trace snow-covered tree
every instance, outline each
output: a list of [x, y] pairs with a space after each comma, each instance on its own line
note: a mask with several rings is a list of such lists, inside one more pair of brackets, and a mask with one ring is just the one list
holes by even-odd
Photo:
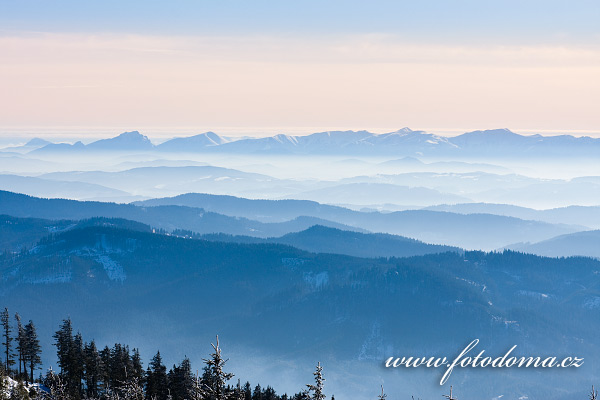
[[67, 385], [59, 374], [54, 373], [54, 372], [51, 368], [47, 374], [45, 380], [46, 386], [50, 388], [50, 398], [54, 400], [71, 400]]
[[202, 397], [207, 400], [227, 400], [231, 398], [232, 393], [229, 392], [226, 387], [226, 384], [235, 374], [225, 372], [223, 368], [227, 361], [222, 358], [221, 351], [219, 344], [219, 339], [217, 335], [216, 340], [216, 345], [211, 343], [214, 350], [209, 359], [204, 359], [205, 365], [201, 388]]
[[384, 389], [382, 384], [381, 386], [381, 393], [377, 396], [378, 400], [385, 400], [387, 396], [388, 395], [384, 393]]
[[128, 376], [127, 371], [125, 371], [125, 381], [121, 383], [119, 390], [121, 394], [121, 397], [125, 400], [144, 400], [145, 394], [139, 378], [135, 376]]
[[316, 369], [313, 374], [315, 378], [315, 385], [307, 385], [308, 390], [310, 399], [315, 400], [324, 400], [326, 396], [323, 391], [325, 378], [324, 380], [322, 373], [323, 369], [319, 361], [316, 367]]
[[22, 382], [18, 382], [16, 385], [11, 388], [9, 399], [12, 400], [30, 400], [29, 392]]

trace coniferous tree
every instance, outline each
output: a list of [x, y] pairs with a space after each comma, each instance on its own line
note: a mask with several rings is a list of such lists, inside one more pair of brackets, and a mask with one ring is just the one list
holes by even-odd
[[154, 398], [158, 400], [166, 400], [169, 395], [168, 378], [166, 368], [163, 364], [159, 350], [156, 355], [152, 359], [149, 365], [147, 374], [146, 385], [146, 398], [150, 400]]
[[29, 393], [27, 389], [25, 387], [22, 382], [18, 382], [18, 383], [15, 387], [14, 386], [10, 392], [9, 400], [30, 400]]
[[120, 392], [122, 396], [125, 400], [144, 400], [144, 390], [139, 378], [134, 376], [130, 376], [126, 374], [125, 380], [120, 386]]
[[227, 361], [222, 358], [221, 353], [221, 349], [219, 345], [219, 340], [217, 335], [216, 340], [216, 344], [211, 344], [214, 350], [210, 358], [204, 360], [205, 364], [203, 378], [202, 391], [206, 400], [227, 400], [230, 396], [230, 392], [227, 391], [226, 384], [234, 375], [231, 373], [224, 372], [223, 368]]
[[247, 381], [244, 386], [244, 400], [252, 400], [252, 391], [251, 387], [250, 382]]
[[192, 371], [191, 362], [186, 356], [179, 366], [174, 365], [168, 375], [169, 389], [173, 400], [181, 400], [192, 399], [194, 395], [195, 385], [195, 380]]
[[244, 400], [245, 398], [245, 394], [244, 389], [241, 385], [241, 382], [239, 378], [235, 388], [235, 397], [234, 395], [235, 400]]
[[94, 398], [98, 397], [99, 391], [99, 382], [101, 379], [101, 374], [102, 362], [94, 341], [93, 340], [88, 344], [84, 344], [84, 377], [86, 389], [86, 394], [88, 398]]
[[73, 338], [73, 342], [71, 360], [72, 364], [71, 369], [71, 374], [69, 382], [72, 392], [74, 397], [79, 398], [83, 393], [84, 364], [84, 354], [83, 349], [84, 343], [81, 334], [78, 332]]
[[0, 365], [0, 400], [8, 400], [8, 396], [7, 393], [8, 387], [7, 382], [4, 375], [4, 370], [1, 366], [1, 362]]
[[387, 394], [384, 393], [384, 389], [382, 384], [381, 386], [381, 393], [377, 396], [378, 400], [385, 400], [387, 398]]
[[111, 380], [110, 370], [111, 356], [111, 352], [108, 346], [105, 346], [100, 352], [101, 366], [99, 376], [102, 382], [101, 387], [101, 392], [106, 395], [112, 388], [113, 383]]
[[260, 385], [261, 384], [257, 384], [254, 389], [252, 396], [252, 400], [262, 400], [262, 389]]
[[323, 383], [325, 380], [322, 374], [322, 367], [319, 362], [314, 373], [313, 374], [315, 378], [315, 385], [307, 385], [309, 395], [312, 391], [312, 395], [309, 396], [313, 400], [324, 400], [326, 396], [324, 395], [323, 390], [324, 385]]
[[133, 364], [131, 361], [128, 346], [116, 343], [110, 351], [110, 362], [109, 367], [110, 371], [109, 375], [113, 386], [120, 386], [127, 378], [125, 377], [132, 374], [133, 368]]
[[30, 382], [33, 382], [34, 378], [33, 379], [34, 371], [37, 366], [41, 364], [41, 357], [40, 359], [41, 348], [37, 334], [35, 326], [31, 320], [30, 320], [24, 328], [25, 346], [23, 350], [23, 361], [29, 364], [30, 378]]
[[156, 395], [154, 394], [150, 394], [155, 392], [154, 385], [154, 378], [152, 374], [152, 369], [151, 371], [150, 366], [148, 366], [145, 375], [145, 396], [146, 400], [152, 400], [153, 396], [156, 397]]
[[7, 373], [9, 372], [11, 367], [14, 363], [11, 350], [11, 343], [13, 339], [11, 336], [11, 331], [10, 318], [9, 313], [6, 307], [0, 315], [0, 321], [2, 325], [3, 332], [3, 336], [4, 340], [2, 344], [5, 349], [5, 369]]
[[57, 348], [58, 364], [61, 369], [61, 379], [65, 384], [70, 396], [76, 399], [80, 398], [82, 389], [83, 367], [83, 342], [80, 334], [73, 336], [72, 323], [70, 318], [64, 320], [59, 329], [53, 336], [55, 340], [54, 344]]
[[144, 375], [144, 371], [142, 363], [140, 354], [138, 349], [134, 347], [133, 352], [131, 359], [131, 363], [132, 367], [131, 376], [135, 377], [139, 379], [143, 386]]
[[71, 400], [71, 396], [69, 395], [67, 386], [64, 381], [60, 375], [55, 373], [51, 368], [47, 374], [43, 382], [46, 387], [50, 388], [51, 395], [50, 398], [56, 400]]
[[267, 386], [263, 393], [262, 398], [264, 400], [277, 400], [277, 396], [275, 391], [271, 386]]
[[72, 354], [73, 341], [72, 330], [72, 324], [70, 318], [64, 320], [59, 329], [53, 336], [57, 350], [58, 364], [61, 370], [61, 374], [68, 375], [72, 362], [71, 358]]
[[27, 373], [25, 362], [23, 358], [23, 351], [25, 347], [25, 333], [24, 328], [22, 324], [20, 315], [17, 313], [15, 313], [15, 319], [17, 322], [17, 349], [19, 365], [18, 366], [18, 372], [20, 377], [22, 373], [22, 364], [26, 376]]

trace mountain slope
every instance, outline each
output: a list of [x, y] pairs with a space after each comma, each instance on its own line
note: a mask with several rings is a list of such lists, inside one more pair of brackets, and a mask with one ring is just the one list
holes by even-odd
[[468, 203], [464, 204], [442, 205], [426, 207], [425, 210], [452, 212], [466, 214], [484, 213], [514, 217], [522, 219], [542, 221], [548, 223], [578, 225], [588, 227], [594, 229], [600, 229], [600, 206], [572, 206], [543, 210], [537, 210], [529, 208], [504, 204], [482, 203]]
[[340, 204], [368, 205], [379, 204], [416, 205], [430, 205], [444, 203], [451, 203], [464, 202], [469, 198], [462, 196], [441, 192], [437, 190], [423, 187], [416, 187], [402, 186], [384, 183], [346, 183], [327, 187], [310, 190], [294, 194], [293, 197], [297, 199]]
[[[286, 181], [280, 181], [269, 176], [260, 174], [244, 172], [239, 170], [210, 166], [158, 166], [156, 167], [140, 167], [117, 172], [97, 171], [80, 171], [58, 172], [43, 174], [40, 178], [51, 180], [92, 182], [125, 191], [137, 195], [152, 197], [168, 195], [175, 195], [191, 191], [208, 191], [216, 193], [237, 193], [247, 191], [253, 191], [267, 193], [272, 190], [287, 190]], [[302, 186], [299, 182], [297, 185]]]
[[[359, 374], [365, 382], [380, 382], [382, 376], [391, 377], [392, 371], [381, 371], [380, 364], [388, 355], [453, 355], [464, 342], [478, 337], [489, 354], [501, 354], [516, 343], [527, 354], [541, 354], [545, 349], [592, 358], [600, 355], [597, 333], [600, 317], [597, 312], [589, 312], [597, 307], [600, 262], [589, 259], [550, 259], [513, 253], [449, 253], [402, 259], [366, 259], [324, 254], [316, 255], [282, 245], [221, 243], [170, 237], [156, 234], [103, 227], [90, 227], [66, 231], [41, 242], [34, 251], [0, 260], [0, 296], [4, 305], [34, 320], [39, 332], [52, 332], [60, 318], [69, 316], [86, 337], [94, 337], [99, 344], [128, 337], [127, 341], [140, 348], [145, 361], [159, 348], [163, 355], [188, 356], [197, 364], [205, 351], [197, 343], [207, 343], [216, 332], [230, 344], [241, 371], [252, 364], [243, 362], [243, 354], [255, 354], [269, 366], [270, 381], [277, 381], [292, 369], [278, 362], [282, 357], [291, 365], [312, 365], [316, 359], [323, 360], [330, 374], [338, 377], [335, 394]], [[481, 371], [459, 370], [451, 382], [460, 382], [466, 393], [486, 395], [494, 385], [502, 385], [508, 393], [522, 395], [523, 387], [516, 387], [524, 371]], [[554, 385], [579, 385], [593, 374], [583, 371], [575, 376], [559, 372], [532, 376], [525, 389], [531, 398], [547, 398]], [[439, 378], [430, 374], [419, 375], [421, 390], [434, 386]], [[395, 391], [404, 388], [414, 377], [388, 380]], [[51, 349], [49, 334], [41, 339], [45, 349]], [[44, 359], [53, 358], [52, 351], [43, 352]]]
[[175, 152], [200, 152], [204, 150], [208, 147], [221, 145], [229, 141], [213, 132], [204, 133], [189, 137], [173, 138], [157, 146], [156, 149], [160, 151]]
[[358, 232], [353, 232], [320, 226], [314, 226], [306, 230], [287, 234], [279, 238], [267, 240], [277, 243], [287, 244], [297, 248], [317, 253], [326, 253], [343, 254], [358, 257], [406, 257], [451, 251], [460, 252], [459, 248], [447, 246], [427, 244], [416, 240], [394, 235], [384, 234], [366, 234]]
[[302, 215], [313, 216], [349, 226], [358, 227], [373, 232], [382, 232], [417, 239], [425, 242], [471, 249], [480, 249], [493, 250], [520, 241], [538, 242], [561, 234], [571, 233], [582, 229], [576, 226], [560, 225], [481, 213], [468, 215], [446, 212], [423, 210], [402, 211], [387, 213], [355, 211], [340, 207], [330, 206], [308, 201], [286, 200], [252, 200], [227, 196], [218, 196], [203, 194], [187, 194], [171, 198], [155, 199], [134, 203], [141, 205], [159, 205], [176, 204], [204, 208], [229, 215], [262, 220], [283, 220]]
[[132, 204], [143, 206], [176, 205], [199, 208], [231, 216], [238, 216], [265, 222], [283, 222], [301, 216], [308, 216], [329, 219], [335, 216], [342, 218], [346, 215], [351, 215], [355, 212], [348, 209], [306, 200], [279, 200], [247, 199], [233, 196], [202, 193], [187, 193], [172, 197], [151, 199], [133, 202]]
[[306, 230], [290, 233], [280, 237], [266, 238], [260, 238], [245, 236], [234, 236], [222, 234], [208, 234], [200, 235], [182, 231], [173, 231], [174, 235], [212, 241], [235, 243], [270, 243], [285, 244], [303, 250], [315, 253], [323, 253], [340, 254], [358, 257], [406, 257], [429, 254], [449, 252], [462, 252], [460, 248], [448, 246], [427, 244], [420, 241], [396, 235], [365, 233], [343, 230], [318, 225], [314, 225]]
[[508, 248], [534, 254], [551, 257], [559, 257], [582, 256], [600, 258], [600, 230], [586, 231], [563, 235], [558, 236], [547, 240], [536, 243], [518, 244], [508, 246]]
[[34, 196], [81, 199], [100, 198], [132, 198], [128, 192], [99, 184], [84, 182], [73, 180], [67, 181], [45, 179], [37, 177], [32, 177], [9, 174], [0, 174], [0, 187], [4, 190], [16, 192]]
[[130, 132], [125, 132], [113, 138], [99, 140], [91, 143], [86, 146], [86, 150], [99, 151], [97, 150], [110, 151], [145, 150], [150, 150], [154, 148], [154, 146], [148, 138], [137, 131], [132, 131]]
[[342, 224], [313, 217], [298, 217], [292, 220], [278, 223], [263, 223], [243, 218], [231, 217], [211, 212], [205, 212], [203, 209], [177, 206], [139, 207], [127, 204], [106, 203], [90, 201], [86, 202], [58, 199], [42, 199], [8, 192], [0, 191], [0, 214], [5, 214], [17, 217], [27, 217], [51, 219], [67, 219], [74, 220], [87, 219], [95, 217], [118, 218], [131, 220], [169, 231], [176, 229], [184, 229], [199, 233], [214, 233], [218, 232], [236, 235], [246, 235], [258, 237], [270, 237], [279, 236], [292, 232], [304, 230], [314, 225], [322, 225], [349, 230], [362, 230], [359, 228], [346, 226]]

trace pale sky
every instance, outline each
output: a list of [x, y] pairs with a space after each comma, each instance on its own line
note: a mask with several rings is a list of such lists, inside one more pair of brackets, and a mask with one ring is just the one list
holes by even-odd
[[600, 2], [506, 1], [455, 1], [389, 2], [319, 1], [290, 2], [268, 1], [158, 1], [104, 2], [1, 0], [0, 13], [0, 132], [31, 130], [73, 129], [121, 127], [120, 131], [133, 129], [206, 131], [226, 127], [247, 131], [286, 129], [359, 129], [382, 130], [403, 128], [452, 131], [508, 127], [516, 131], [600, 133]]

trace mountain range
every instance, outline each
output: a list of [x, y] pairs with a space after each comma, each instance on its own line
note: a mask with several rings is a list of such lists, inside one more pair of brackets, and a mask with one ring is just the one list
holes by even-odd
[[[310, 201], [290, 200], [253, 200], [227, 196], [191, 193], [170, 198], [152, 199], [133, 203], [142, 206], [157, 206], [176, 205], [200, 208], [228, 215], [264, 221], [279, 221], [295, 218], [301, 215], [314, 217], [350, 226], [359, 227], [372, 232], [388, 233], [417, 239], [429, 243], [442, 244], [470, 249], [497, 249], [516, 242], [535, 242], [563, 234], [584, 230], [589, 228], [567, 224], [555, 224], [487, 213], [460, 214], [451, 212], [424, 210], [410, 210], [391, 212], [362, 212]], [[538, 240], [532, 239], [514, 240], [519, 237], [524, 238], [543, 237]]]
[[366, 131], [332, 131], [315, 133], [304, 136], [295, 136], [282, 134], [263, 138], [244, 138], [237, 141], [222, 137], [213, 132], [208, 132], [189, 137], [171, 139], [156, 146], [145, 136], [136, 131], [126, 132], [114, 138], [98, 140], [87, 145], [77, 142], [73, 144], [59, 143], [48, 143], [40, 147], [41, 142], [30, 143], [21, 148], [17, 147], [9, 150], [20, 152], [35, 147], [31, 154], [108, 151], [206, 152], [285, 154], [351, 154], [376, 155], [448, 155], [489, 156], [500, 155], [511, 157], [518, 155], [531, 157], [550, 156], [596, 156], [600, 150], [600, 139], [563, 135], [553, 136], [531, 135], [527, 136], [518, 134], [506, 129], [498, 129], [468, 132], [454, 137], [444, 137], [422, 131], [413, 131], [407, 127], [393, 132], [377, 134]]
[[[428, 243], [471, 249], [493, 250], [518, 242], [535, 242], [548, 239], [563, 234], [581, 231], [581, 227], [555, 224], [487, 214], [461, 214], [424, 210], [411, 210], [388, 213], [354, 211], [340, 208], [326, 208], [314, 215], [304, 213], [282, 222], [262, 222], [239, 215], [248, 212], [241, 206], [237, 215], [231, 216], [204, 210], [196, 200], [196, 206], [166, 205], [148, 206], [125, 204], [37, 198], [0, 190], [0, 213], [17, 217], [27, 217], [51, 219], [83, 219], [95, 217], [122, 218], [144, 223], [169, 232], [178, 229], [188, 230], [197, 233], [222, 233], [266, 238], [282, 236], [287, 233], [302, 231], [314, 225], [320, 225], [347, 230], [387, 233], [415, 239]], [[239, 204], [252, 204], [253, 200], [241, 199]], [[291, 202], [286, 204], [293, 206], [298, 203]], [[293, 214], [292, 210], [288, 210], [288, 215]]]

